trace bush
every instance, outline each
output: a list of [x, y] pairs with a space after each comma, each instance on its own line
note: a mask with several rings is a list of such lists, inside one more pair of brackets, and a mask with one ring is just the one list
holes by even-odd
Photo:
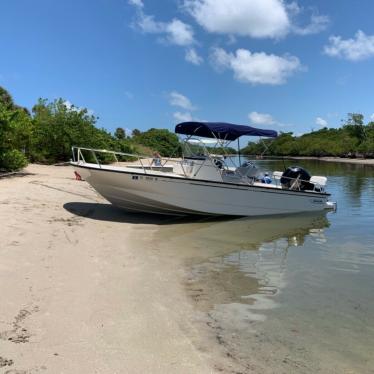
[[15, 149], [4, 152], [0, 157], [0, 168], [6, 171], [15, 171], [24, 168], [28, 163], [28, 161], [25, 155], [21, 152]]
[[133, 131], [133, 137], [134, 141], [139, 144], [143, 145], [159, 152], [163, 156], [177, 156], [181, 154], [181, 147], [179, 141], [178, 136], [166, 129], [159, 129], [151, 128], [145, 132], [139, 133]]

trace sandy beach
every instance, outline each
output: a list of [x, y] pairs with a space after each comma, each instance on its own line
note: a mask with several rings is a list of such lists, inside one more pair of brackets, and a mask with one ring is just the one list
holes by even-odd
[[23, 174], [0, 179], [0, 207], [1, 226], [0, 249], [0, 374], [53, 373], [207, 373], [223, 371], [219, 350], [207, 350], [193, 321], [194, 311], [179, 281], [182, 272], [172, 260], [161, 259], [152, 243], [153, 235], [161, 221], [142, 217], [131, 216], [111, 206], [85, 182], [75, 181], [72, 168], [65, 166], [51, 166], [29, 165]]

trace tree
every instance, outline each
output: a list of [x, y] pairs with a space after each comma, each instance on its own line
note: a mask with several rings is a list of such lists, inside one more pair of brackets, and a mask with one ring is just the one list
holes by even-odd
[[363, 126], [364, 122], [363, 123], [364, 117], [362, 114], [356, 113], [348, 113], [348, 117], [347, 124], [349, 124], [359, 126]]
[[26, 154], [29, 148], [32, 132], [32, 124], [31, 119], [27, 112], [22, 108], [15, 105], [11, 96], [4, 88], [0, 87], [0, 169], [7, 170], [17, 170], [27, 165], [27, 161]]
[[125, 139], [126, 137], [126, 133], [124, 129], [120, 127], [118, 127], [115, 131], [114, 135], [116, 139], [121, 140]]
[[364, 117], [362, 114], [356, 113], [348, 113], [348, 117], [344, 126], [345, 129], [352, 137], [356, 138], [359, 144], [366, 138], [364, 122], [363, 121]]
[[[374, 157], [374, 151], [373, 147], [374, 141], [374, 123], [369, 123], [366, 127], [363, 123], [363, 116], [359, 114], [349, 114], [346, 123], [344, 123], [342, 128], [323, 128], [319, 130], [296, 137], [291, 133], [281, 133], [275, 140], [263, 140], [267, 142], [268, 148], [267, 155], [288, 156], [314, 156], [318, 157], [325, 156], [331, 156], [344, 157], [360, 153], [369, 157]], [[240, 151], [245, 154], [261, 154], [263, 148], [260, 143], [248, 143], [248, 146]]]
[[45, 99], [39, 99], [38, 103], [33, 107], [35, 130], [34, 144], [33, 148], [32, 157], [34, 161], [51, 163], [61, 161], [68, 161], [71, 157], [71, 146], [77, 146], [99, 148], [114, 148], [115, 140], [110, 133], [103, 129], [99, 129], [95, 126], [96, 122], [96, 118], [88, 113], [87, 109], [66, 105], [66, 101], [61, 98], [52, 102]]
[[141, 135], [141, 131], [137, 129], [134, 129], [132, 132], [132, 136], [135, 137], [137, 137]]
[[[135, 141], [140, 144], [144, 145], [150, 148], [159, 152], [163, 156], [176, 156], [181, 154], [181, 149], [180, 145], [179, 140], [176, 134], [172, 133], [166, 129], [159, 129], [151, 128], [150, 130], [141, 133], [135, 136]], [[135, 129], [132, 133], [134, 134]]]
[[7, 90], [0, 86], [0, 104], [4, 106], [6, 108], [12, 109], [14, 106], [13, 98]]

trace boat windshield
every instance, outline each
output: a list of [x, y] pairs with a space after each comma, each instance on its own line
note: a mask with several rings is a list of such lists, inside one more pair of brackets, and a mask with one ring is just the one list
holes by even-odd
[[184, 158], [201, 159], [209, 158], [211, 154], [211, 150], [216, 148], [217, 144], [217, 140], [206, 139], [190, 138], [186, 138], [182, 144], [182, 147]]

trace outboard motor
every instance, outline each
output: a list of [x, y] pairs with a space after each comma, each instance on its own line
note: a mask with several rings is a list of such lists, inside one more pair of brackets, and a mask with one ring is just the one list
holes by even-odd
[[284, 171], [280, 180], [282, 187], [286, 189], [312, 190], [314, 189], [314, 184], [309, 182], [311, 178], [310, 174], [304, 169], [300, 167], [296, 166], [291, 166], [293, 167], [289, 167]]

